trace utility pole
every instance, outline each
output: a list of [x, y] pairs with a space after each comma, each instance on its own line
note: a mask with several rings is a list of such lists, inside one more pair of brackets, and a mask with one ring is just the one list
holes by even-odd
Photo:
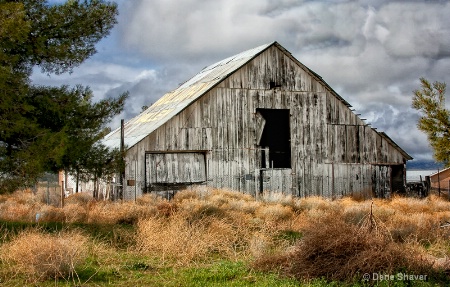
[[121, 131], [120, 146], [120, 150], [122, 162], [120, 166], [120, 176], [119, 183], [120, 183], [118, 199], [123, 200], [124, 190], [124, 177], [125, 173], [124, 156], [124, 119], [121, 119]]

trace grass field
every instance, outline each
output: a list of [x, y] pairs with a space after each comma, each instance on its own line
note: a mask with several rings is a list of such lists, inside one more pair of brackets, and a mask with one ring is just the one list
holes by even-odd
[[424, 199], [395, 197], [388, 200], [358, 201], [347, 197], [334, 201], [317, 197], [298, 199], [286, 197], [270, 197], [257, 201], [250, 196], [223, 190], [211, 190], [207, 192], [187, 191], [179, 192], [171, 202], [149, 195], [140, 198], [135, 202], [115, 202], [95, 201], [85, 194], [77, 194], [66, 199], [64, 208], [47, 205], [49, 194], [22, 192], [0, 197], [0, 286], [248, 286], [450, 286], [450, 227], [445, 227], [445, 223], [450, 221], [450, 203], [434, 196]]

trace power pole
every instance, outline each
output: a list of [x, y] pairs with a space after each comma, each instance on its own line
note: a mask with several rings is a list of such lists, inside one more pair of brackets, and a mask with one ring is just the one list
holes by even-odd
[[125, 173], [124, 154], [124, 119], [121, 119], [121, 132], [120, 147], [120, 151], [122, 158], [122, 163], [120, 166], [120, 176], [119, 183], [120, 183], [118, 199], [123, 200], [124, 190], [124, 179]]

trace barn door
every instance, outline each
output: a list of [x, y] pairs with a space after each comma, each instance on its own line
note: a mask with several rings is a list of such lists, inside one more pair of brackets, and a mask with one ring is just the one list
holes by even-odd
[[158, 185], [188, 185], [198, 183], [206, 182], [206, 171], [205, 154], [197, 152], [179, 152], [177, 153], [150, 153], [146, 154], [146, 180], [147, 186]]

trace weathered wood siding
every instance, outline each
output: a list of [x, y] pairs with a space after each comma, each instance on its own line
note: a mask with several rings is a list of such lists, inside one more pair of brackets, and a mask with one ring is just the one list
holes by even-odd
[[[304, 67], [274, 45], [259, 55], [133, 147], [127, 153], [127, 174], [148, 180], [157, 172], [150, 170], [154, 164], [146, 163], [146, 153], [190, 151], [201, 151], [205, 153], [207, 185], [229, 188], [247, 193], [254, 194], [263, 189], [270, 189], [297, 196], [320, 195], [334, 197], [362, 191], [381, 193], [388, 191], [390, 176], [389, 165], [404, 164], [404, 156], [384, 138], [367, 125], [352, 112], [345, 102], [340, 99], [318, 78]], [[262, 153], [258, 141], [261, 135], [259, 129], [261, 122], [255, 110], [260, 108], [269, 109], [290, 109], [291, 169], [261, 170]], [[168, 167], [168, 156], [160, 155], [160, 159]], [[182, 176], [180, 170], [165, 176]], [[188, 162], [188, 154], [184, 154], [182, 162]], [[134, 187], [130, 187], [128, 193], [134, 192]], [[139, 190], [143, 190], [144, 186], [140, 185]], [[172, 181], [179, 182], [180, 178]]]

